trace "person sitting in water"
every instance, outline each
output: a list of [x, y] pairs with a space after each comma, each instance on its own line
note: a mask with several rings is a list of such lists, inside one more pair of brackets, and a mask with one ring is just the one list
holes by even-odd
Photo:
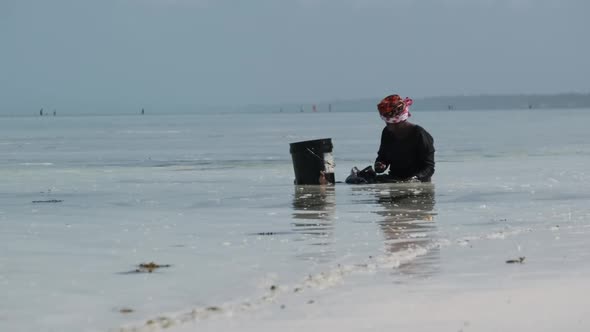
[[[390, 95], [382, 100], [377, 106], [381, 117], [386, 123], [381, 136], [381, 141], [374, 167], [369, 166], [361, 170], [354, 166], [345, 182], [349, 184], [365, 184], [389, 182], [430, 182], [435, 168], [433, 138], [424, 128], [407, 121], [410, 116], [409, 108], [413, 102], [410, 98], [403, 99], [398, 95]], [[380, 174], [386, 172], [389, 167], [389, 172], [385, 174]]]
[[376, 173], [384, 173], [389, 167], [389, 173], [376, 176], [376, 182], [430, 182], [435, 170], [435, 163], [434, 156], [435, 150], [432, 137], [425, 129], [418, 125], [409, 122], [408, 119], [411, 115], [409, 109], [413, 102], [410, 98], [403, 99], [398, 95], [394, 94], [384, 98], [377, 106], [380, 116], [386, 123], [381, 135], [381, 141], [374, 167]]

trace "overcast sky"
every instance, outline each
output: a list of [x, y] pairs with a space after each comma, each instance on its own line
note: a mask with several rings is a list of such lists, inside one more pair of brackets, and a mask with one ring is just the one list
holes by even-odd
[[6, 109], [27, 111], [41, 108], [146, 107], [171, 109], [195, 105], [235, 105], [290, 102], [313, 102], [383, 96], [393, 91], [416, 97], [424, 96], [492, 93], [590, 92], [590, 1], [584, 0], [168, 0], [0, 0], [0, 112]]

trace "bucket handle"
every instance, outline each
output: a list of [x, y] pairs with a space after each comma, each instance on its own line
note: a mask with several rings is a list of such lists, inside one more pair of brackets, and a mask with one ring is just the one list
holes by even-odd
[[307, 150], [308, 151], [317, 158], [321, 161], [323, 161], [327, 164], [333, 167], [334, 167], [334, 165], [328, 161], [322, 160], [324, 159], [320, 157], [309, 148], [306, 148]]

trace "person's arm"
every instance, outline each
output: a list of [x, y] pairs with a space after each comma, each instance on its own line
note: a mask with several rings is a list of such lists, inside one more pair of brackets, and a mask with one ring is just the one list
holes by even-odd
[[383, 173], [388, 168], [389, 164], [386, 159], [385, 154], [386, 147], [385, 136], [385, 130], [387, 129], [384, 129], [381, 136], [380, 146], [378, 151], [378, 155], [375, 162], [374, 167], [376, 173]]
[[432, 136], [427, 132], [423, 129], [422, 136], [422, 142], [421, 149], [420, 153], [422, 161], [422, 165], [419, 171], [414, 175], [418, 180], [423, 181], [429, 181], [435, 171], [435, 161], [434, 156], [435, 152], [434, 143]]

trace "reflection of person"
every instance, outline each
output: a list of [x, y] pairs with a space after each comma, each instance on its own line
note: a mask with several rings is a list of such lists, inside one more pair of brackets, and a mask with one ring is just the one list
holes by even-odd
[[424, 275], [432, 274], [436, 267], [435, 262], [438, 258], [438, 248], [432, 245], [432, 237], [436, 226], [434, 219], [436, 213], [434, 212], [435, 202], [434, 185], [429, 183], [417, 184], [392, 184], [390, 190], [380, 190], [375, 192], [378, 203], [384, 207], [383, 211], [376, 212], [384, 218], [378, 223], [385, 239], [386, 249], [389, 254], [395, 254], [409, 250], [422, 248], [427, 250], [426, 254], [400, 267], [400, 272]]
[[434, 214], [435, 199], [434, 184], [430, 183], [416, 183], [414, 184], [395, 184], [387, 185], [388, 190], [383, 190], [383, 187], [377, 187], [380, 189], [376, 192], [377, 202], [385, 208], [384, 215], [397, 222], [432, 221]]
[[377, 182], [395, 182], [399, 181], [422, 182], [430, 182], [435, 168], [433, 138], [425, 129], [418, 125], [410, 123], [408, 119], [410, 115], [409, 108], [413, 102], [410, 98], [403, 99], [398, 95], [390, 95], [382, 100], [377, 106], [381, 117], [386, 123], [386, 127], [382, 130], [381, 141], [374, 167], [377, 173], [384, 173], [389, 167], [389, 174], [377, 176]]

